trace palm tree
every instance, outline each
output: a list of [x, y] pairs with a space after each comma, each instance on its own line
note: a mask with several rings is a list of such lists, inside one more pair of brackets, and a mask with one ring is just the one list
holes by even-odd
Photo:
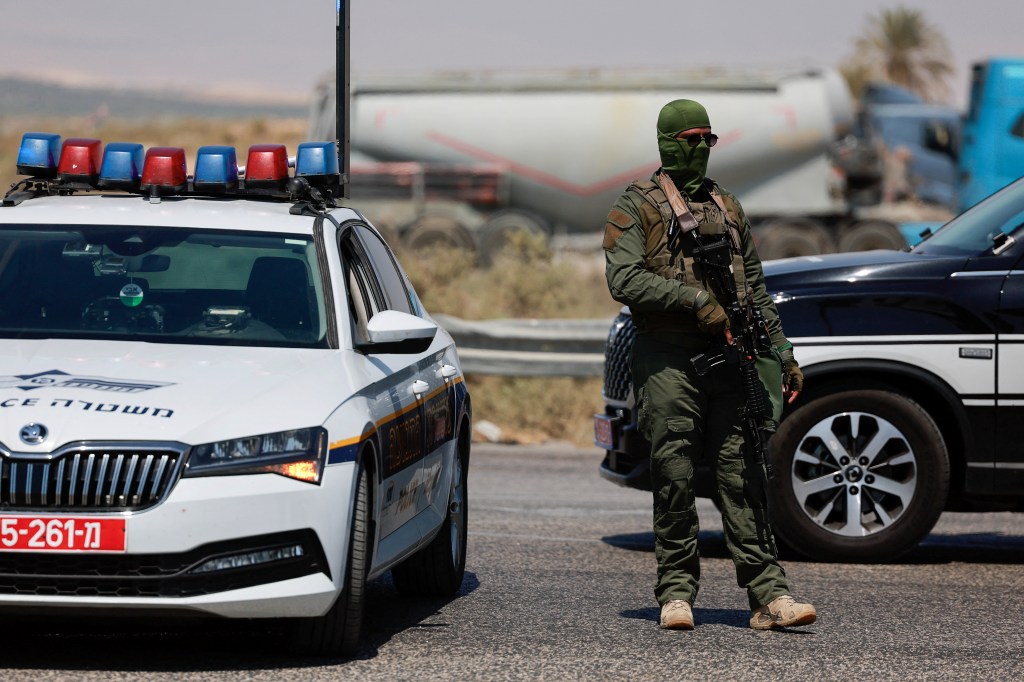
[[847, 83], [849, 90], [855, 101], [859, 103], [868, 84], [878, 79], [873, 74], [872, 69], [862, 60], [854, 58], [840, 65], [838, 70]]
[[951, 92], [947, 79], [954, 74], [951, 51], [944, 35], [927, 21], [920, 10], [898, 7], [891, 10], [882, 10], [878, 15], [869, 17], [865, 34], [856, 41], [857, 54], [853, 61], [876, 79], [904, 87], [929, 101], [947, 101]]

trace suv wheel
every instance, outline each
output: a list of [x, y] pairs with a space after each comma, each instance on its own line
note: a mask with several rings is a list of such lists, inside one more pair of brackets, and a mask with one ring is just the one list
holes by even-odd
[[948, 492], [949, 466], [946, 446], [936, 423], [918, 404], [899, 394], [876, 390], [838, 392], [811, 401], [784, 420], [769, 446], [775, 477], [769, 487], [774, 530], [787, 545], [813, 558], [832, 560], [877, 561], [889, 560], [914, 547], [933, 527], [943, 509]]

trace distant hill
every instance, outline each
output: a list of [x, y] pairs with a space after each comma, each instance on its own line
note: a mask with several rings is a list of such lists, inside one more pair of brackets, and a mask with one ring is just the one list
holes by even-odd
[[304, 118], [309, 114], [308, 106], [292, 104], [276, 104], [272, 102], [213, 101], [173, 91], [163, 92], [95, 87], [80, 88], [51, 83], [41, 83], [8, 77], [0, 77], [0, 116], [40, 115], [53, 116], [89, 116], [101, 112], [105, 115], [123, 119], [167, 117], [229, 118], [233, 117]]

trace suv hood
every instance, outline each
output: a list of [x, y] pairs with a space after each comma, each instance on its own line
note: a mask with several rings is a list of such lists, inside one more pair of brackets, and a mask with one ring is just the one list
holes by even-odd
[[[68, 442], [83, 440], [179, 441], [189, 445], [243, 436], [322, 424], [338, 404], [329, 396], [350, 395], [351, 380], [344, 375], [337, 351], [297, 349], [167, 345], [116, 341], [47, 340], [0, 340], [0, 443], [11, 451], [47, 453]], [[49, 436], [36, 446], [22, 442], [20, 429], [32, 423], [44, 425]], [[329, 391], [324, 391], [324, 377], [333, 377]]]
[[888, 266], [912, 262], [919, 262], [922, 257], [905, 251], [883, 250], [865, 251], [805, 256], [765, 261], [762, 266], [766, 276], [787, 275], [797, 272], [816, 272], [824, 270], [835, 270], [858, 269], [870, 266]]
[[[813, 286], [839, 282], [844, 284], [869, 279], [875, 281], [902, 279], [909, 277], [916, 279], [937, 278], [945, 279], [954, 268], [949, 257], [930, 256], [902, 251], [884, 250], [818, 255], [766, 261], [763, 266], [767, 286], [770, 292], [777, 292], [781, 289], [789, 290], [794, 287]], [[967, 261], [962, 257], [955, 257], [956, 261]]]

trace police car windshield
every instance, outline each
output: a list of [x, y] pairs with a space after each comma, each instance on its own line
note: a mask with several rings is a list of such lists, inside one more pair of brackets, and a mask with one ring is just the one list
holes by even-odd
[[0, 227], [0, 338], [80, 338], [123, 339], [190, 344], [303, 347], [326, 346], [326, 311], [315, 245], [311, 236], [123, 226], [71, 226], [9, 225]]
[[962, 255], [971, 256], [982, 255], [990, 251], [994, 245], [993, 239], [1001, 233], [1015, 236], [1018, 240], [1024, 227], [1024, 178], [1006, 187], [949, 222], [930, 237], [913, 248], [914, 253], [933, 255]]

